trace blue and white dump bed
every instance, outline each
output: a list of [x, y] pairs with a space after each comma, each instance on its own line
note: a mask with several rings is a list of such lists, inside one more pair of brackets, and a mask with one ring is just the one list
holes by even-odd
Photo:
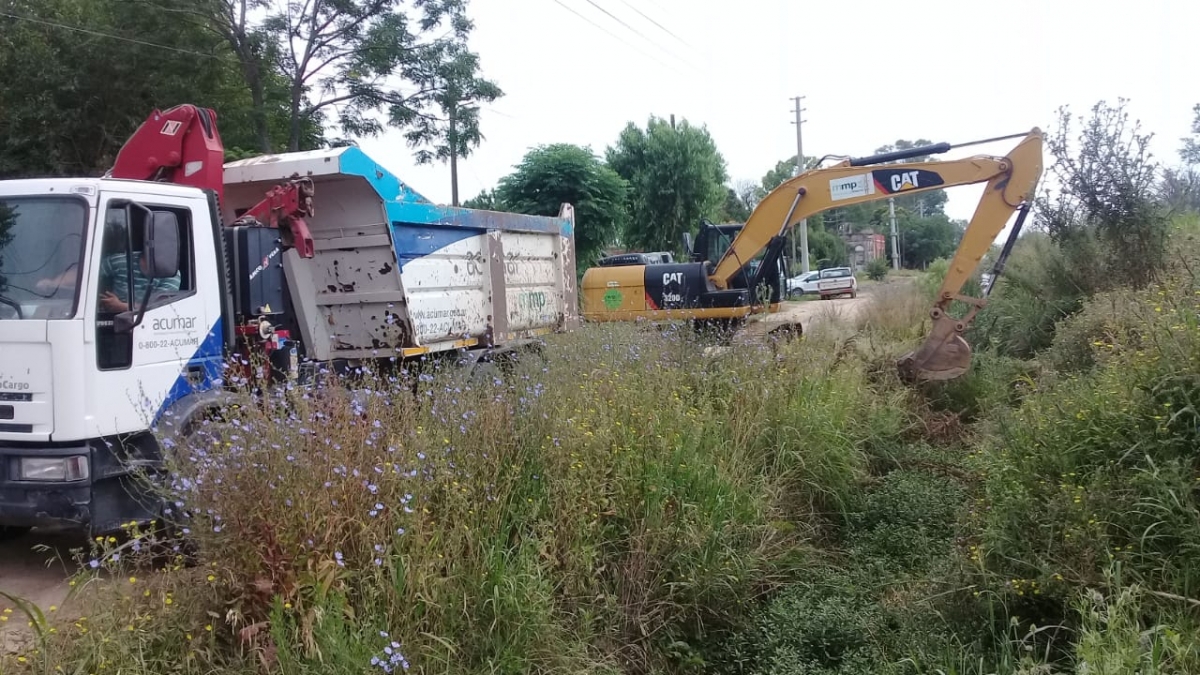
[[303, 260], [293, 249], [282, 255], [290, 292], [309, 357], [323, 361], [336, 358], [373, 358], [397, 353], [407, 356], [477, 345], [502, 345], [578, 326], [573, 210], [567, 204], [556, 218], [447, 207], [432, 203], [354, 146], [257, 157], [225, 164], [225, 222], [232, 222], [236, 212], [257, 203], [272, 187], [295, 175], [313, 180], [315, 213], [307, 222], [315, 243], [315, 257]]

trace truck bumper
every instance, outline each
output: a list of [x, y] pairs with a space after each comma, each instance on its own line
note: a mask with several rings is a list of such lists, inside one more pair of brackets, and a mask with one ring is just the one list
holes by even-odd
[[[91, 535], [107, 534], [132, 521], [144, 523], [158, 516], [159, 510], [154, 500], [148, 498], [142, 485], [101, 441], [71, 445], [40, 446], [20, 445], [0, 445], [0, 527], [36, 527], [52, 529], [81, 530]], [[21, 461], [27, 458], [47, 459], [81, 457], [86, 461], [88, 469], [86, 478], [70, 481], [24, 480], [20, 471]]]

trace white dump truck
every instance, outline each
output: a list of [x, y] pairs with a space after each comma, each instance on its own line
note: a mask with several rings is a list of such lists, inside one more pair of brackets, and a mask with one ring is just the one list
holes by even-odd
[[158, 505], [139, 497], [130, 467], [161, 465], [162, 455], [152, 428], [168, 413], [176, 428], [224, 403], [231, 379], [227, 364], [260, 361], [267, 367], [240, 366], [234, 372], [262, 384], [291, 379], [303, 383], [317, 367], [337, 370], [363, 362], [392, 363], [442, 353], [477, 360], [578, 325], [573, 210], [567, 203], [555, 218], [437, 206], [414, 191], [355, 146], [257, 157], [226, 164], [213, 110], [186, 105], [152, 113], [124, 147], [107, 177], [0, 180], [0, 537], [38, 526], [81, 528], [94, 535], [161, 516]]

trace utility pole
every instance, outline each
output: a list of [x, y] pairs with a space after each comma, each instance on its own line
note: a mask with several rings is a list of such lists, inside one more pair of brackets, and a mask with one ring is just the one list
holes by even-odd
[[900, 270], [900, 264], [898, 242], [898, 231], [895, 217], [894, 202], [894, 198], [889, 197], [888, 201], [889, 207], [889, 216], [891, 237], [893, 269]]
[[[800, 95], [793, 98], [795, 105], [795, 121], [797, 140], [797, 156], [796, 160], [797, 170], [797, 176], [804, 172], [804, 160], [802, 140], [802, 125], [806, 120], [802, 120], [802, 113], [807, 109], [801, 108], [801, 102], [805, 97]], [[810, 270], [807, 224], [807, 219], [805, 218], [799, 222], [801, 255], [801, 274], [807, 274]], [[796, 243], [795, 230], [793, 230], [792, 245], [792, 259], [794, 262], [796, 255]]]

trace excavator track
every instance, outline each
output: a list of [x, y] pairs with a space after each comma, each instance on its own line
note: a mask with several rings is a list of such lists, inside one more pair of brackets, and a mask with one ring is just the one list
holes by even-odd
[[753, 316], [743, 325], [736, 332], [731, 339], [732, 346], [750, 346], [758, 344], [772, 344], [779, 340], [786, 340], [801, 336], [803, 332], [802, 322], [785, 309], [775, 314]]

